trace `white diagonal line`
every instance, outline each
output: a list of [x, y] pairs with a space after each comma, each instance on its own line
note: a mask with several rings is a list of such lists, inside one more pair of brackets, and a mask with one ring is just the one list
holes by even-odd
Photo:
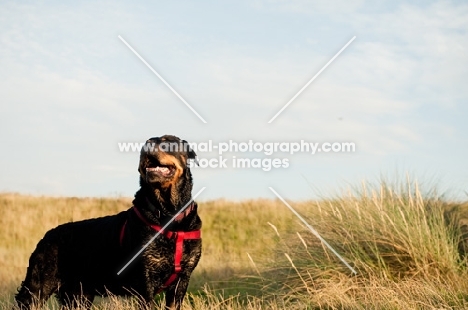
[[207, 123], [195, 110], [192, 106], [188, 103], [165, 81], [163, 77], [156, 72], [135, 50], [119, 35], [118, 37], [135, 55], [153, 72], [170, 90], [188, 107], [203, 123]]
[[174, 220], [178, 215], [185, 211], [185, 210], [194, 200], [202, 191], [206, 189], [206, 187], [203, 187], [198, 193], [194, 195], [192, 199], [178, 212], [171, 219], [167, 224], [163, 226], [161, 230], [156, 233], [139, 251], [139, 252], [134, 255], [130, 260], [117, 274], [118, 275], [119, 275], [137, 258], [143, 251], [145, 249], [168, 227]]
[[314, 235], [325, 245], [350, 269], [354, 274], [358, 274], [357, 273], [354, 268], [349, 265], [344, 259], [343, 257], [336, 252], [326, 240], [322, 238], [318, 232], [310, 225], [305, 221], [303, 217], [288, 204], [272, 187], [268, 187], [286, 206], [299, 218]]
[[280, 115], [296, 98], [300, 94], [309, 86], [309, 84], [313, 82], [321, 73], [323, 71], [334, 61], [336, 57], [337, 57], [355, 40], [356, 36], [354, 36], [336, 55], [327, 62], [327, 63], [318, 73], [313, 76], [311, 80], [306, 83], [299, 91], [299, 92], [292, 97], [281, 110], [277, 112], [277, 114], [267, 123], [270, 123]]

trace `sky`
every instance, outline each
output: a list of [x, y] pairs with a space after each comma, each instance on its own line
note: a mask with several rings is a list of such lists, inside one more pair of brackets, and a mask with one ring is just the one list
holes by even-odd
[[[103, 1], [64, 2], [60, 1], [1, 1], [0, 11], [0, 137], [2, 144], [0, 192], [61, 196], [132, 196], [138, 189], [138, 152], [120, 152], [118, 143], [140, 143], [151, 137], [172, 134], [193, 143], [246, 142], [353, 142], [356, 152], [344, 153], [289, 154], [280, 152], [270, 156], [260, 153], [223, 153], [229, 163], [233, 158], [286, 159], [289, 165], [265, 171], [260, 168], [193, 168], [194, 192], [206, 187], [199, 200], [216, 199], [274, 198], [269, 186], [286, 198], [300, 200], [332, 194], [348, 186], [358, 186], [364, 180], [374, 182], [382, 176], [399, 179], [409, 173], [417, 182], [435, 184], [444, 195], [466, 200], [468, 189], [468, 142], [468, 103], [468, 3], [452, 1], [416, 1], [409, 4], [402, 1], [144, 1], [139, 2]], [[267, 122], [355, 35], [355, 39], [272, 123]], [[128, 42], [207, 123], [203, 123], [117, 36]], [[199, 158], [217, 158], [218, 154], [198, 152]]]

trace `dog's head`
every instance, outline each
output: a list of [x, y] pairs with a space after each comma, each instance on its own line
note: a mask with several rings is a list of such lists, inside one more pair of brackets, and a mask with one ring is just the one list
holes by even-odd
[[147, 140], [141, 151], [139, 164], [140, 182], [142, 186], [147, 185], [151, 187], [159, 200], [167, 200], [168, 197], [173, 204], [178, 204], [180, 200], [185, 200], [187, 192], [189, 196], [192, 188], [192, 180], [190, 170], [188, 166], [189, 160], [195, 159], [196, 155], [187, 142], [171, 135], [166, 135], [161, 137], [154, 137]]

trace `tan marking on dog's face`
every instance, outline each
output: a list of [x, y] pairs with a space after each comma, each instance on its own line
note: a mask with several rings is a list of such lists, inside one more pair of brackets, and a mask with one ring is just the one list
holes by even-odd
[[[141, 156], [139, 167], [139, 172], [141, 176], [144, 180], [148, 181], [149, 174], [153, 174], [153, 178], [160, 178], [160, 182], [154, 182], [160, 184], [162, 189], [166, 189], [172, 185], [175, 185], [182, 175], [184, 170], [185, 164], [180, 162], [175, 156], [169, 154], [160, 150], [152, 154], [145, 154]], [[151, 163], [157, 162], [157, 166], [165, 166], [170, 167], [171, 171], [171, 175], [166, 177], [163, 175], [159, 175], [156, 173], [148, 171], [149, 166], [154, 167]]]
[[174, 156], [166, 153], [160, 153], [159, 156], [159, 160], [161, 164], [166, 165], [171, 165], [175, 166], [175, 172], [172, 178], [168, 181], [161, 184], [161, 187], [164, 189], [168, 188], [171, 185], [175, 185], [180, 178], [183, 172], [183, 168], [181, 164], [178, 159]]

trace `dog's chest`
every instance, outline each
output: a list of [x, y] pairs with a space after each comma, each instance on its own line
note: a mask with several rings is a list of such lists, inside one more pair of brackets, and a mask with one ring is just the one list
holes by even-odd
[[148, 246], [142, 254], [143, 260], [148, 272], [164, 275], [173, 273], [177, 262], [179, 263], [181, 268], [180, 272], [183, 273], [187, 272], [191, 273], [198, 263], [201, 255], [201, 239], [195, 240], [184, 240], [182, 246], [177, 249], [176, 240], [172, 239], [168, 239], [162, 236], [160, 236]]

